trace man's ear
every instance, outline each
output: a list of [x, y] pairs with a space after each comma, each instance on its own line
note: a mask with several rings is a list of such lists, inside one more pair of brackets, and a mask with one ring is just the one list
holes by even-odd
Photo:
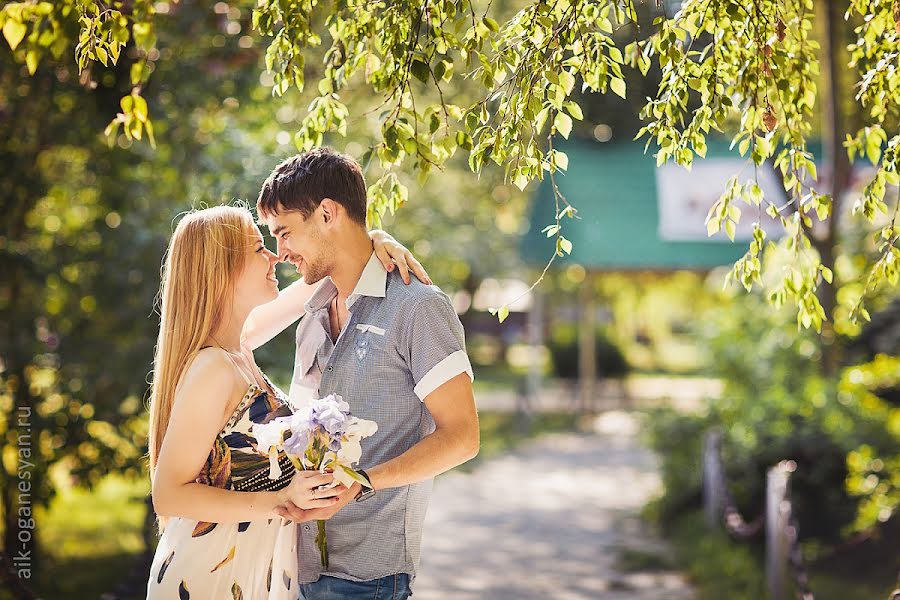
[[319, 203], [322, 210], [323, 219], [326, 224], [332, 223], [337, 216], [340, 208], [340, 204], [329, 198], [325, 198]]

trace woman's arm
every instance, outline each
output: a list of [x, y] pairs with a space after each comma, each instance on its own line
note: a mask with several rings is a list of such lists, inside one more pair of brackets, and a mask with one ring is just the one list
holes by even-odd
[[[284, 288], [276, 299], [254, 309], [245, 323], [242, 333], [242, 344], [253, 350], [263, 345], [297, 321], [305, 312], [304, 306], [318, 287], [305, 284], [302, 279]], [[410, 251], [385, 232], [380, 230], [374, 230], [369, 233], [373, 241], [375, 254], [389, 272], [396, 266], [405, 283], [410, 284], [410, 270], [421, 282], [431, 285], [432, 281], [419, 261], [414, 258]]]
[[278, 297], [272, 301], [257, 307], [250, 313], [242, 331], [242, 345], [254, 350], [269, 341], [287, 328], [303, 315], [305, 311], [304, 305], [317, 289], [318, 285], [308, 285], [301, 278], [280, 291]]
[[160, 451], [152, 484], [152, 497], [156, 514], [166, 517], [182, 517], [205, 522], [239, 522], [272, 517], [274, 508], [296, 497], [305, 503], [307, 509], [334, 505], [335, 500], [320, 493], [318, 498], [313, 497], [313, 488], [332, 482], [332, 475], [313, 472], [299, 472], [289, 486], [279, 491], [241, 492], [217, 488], [195, 482], [208, 457], [216, 437], [230, 416], [223, 413], [247, 384], [238, 377], [233, 366], [221, 350], [211, 348], [201, 351], [188, 369], [177, 391], [169, 422]]

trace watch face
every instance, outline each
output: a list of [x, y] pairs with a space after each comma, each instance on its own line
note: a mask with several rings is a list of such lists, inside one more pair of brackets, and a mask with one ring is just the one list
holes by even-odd
[[361, 502], [366, 500], [370, 498], [375, 495], [375, 490], [364, 488], [355, 498], [356, 502]]

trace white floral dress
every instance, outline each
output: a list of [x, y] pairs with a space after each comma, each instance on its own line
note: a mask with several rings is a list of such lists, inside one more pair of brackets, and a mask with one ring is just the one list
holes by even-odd
[[[173, 518], [167, 523], [156, 550], [148, 582], [147, 599], [184, 600], [241, 599], [294, 600], [301, 597], [297, 581], [297, 534], [294, 522], [277, 517], [269, 519], [237, 523], [207, 523], [184, 518]], [[270, 387], [276, 391], [275, 398], [256, 384], [252, 383], [225, 427], [218, 435], [205, 466], [195, 481], [220, 488], [241, 491], [277, 490], [287, 486], [296, 470], [283, 453], [278, 457], [283, 476], [273, 481], [268, 478], [270, 463], [267, 455], [257, 451], [255, 439], [251, 432], [252, 424], [291, 414], [292, 408], [286, 397], [266, 379]]]

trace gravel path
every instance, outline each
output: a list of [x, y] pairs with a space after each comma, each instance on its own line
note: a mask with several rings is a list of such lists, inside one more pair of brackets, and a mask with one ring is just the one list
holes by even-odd
[[571, 600], [590, 599], [611, 600], [690, 599], [691, 591], [679, 574], [665, 571], [624, 573], [616, 566], [622, 549], [664, 556], [668, 549], [642, 525], [638, 516], [643, 505], [658, 492], [660, 484], [653, 455], [637, 443], [635, 417], [623, 412], [608, 412], [597, 418], [591, 432], [548, 434], [524, 445], [516, 451], [480, 464], [472, 474], [452, 472], [437, 478], [426, 521], [421, 566], [412, 592], [417, 600]]

